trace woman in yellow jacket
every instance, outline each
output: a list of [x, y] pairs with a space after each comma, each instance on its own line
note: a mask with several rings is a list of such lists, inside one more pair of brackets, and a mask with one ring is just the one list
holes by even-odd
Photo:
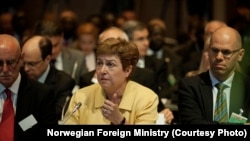
[[[157, 107], [158, 103], [158, 98], [157, 94], [150, 89], [129, 79], [137, 63], [139, 57], [139, 53], [136, 45], [130, 42], [121, 39], [109, 38], [98, 45], [96, 52], [97, 58], [96, 67], [96, 71], [98, 83], [79, 89], [72, 97], [69, 104], [63, 123], [68, 124], [112, 124], [116, 125], [125, 124], [155, 124], [158, 117]], [[79, 105], [79, 109], [75, 108]]]

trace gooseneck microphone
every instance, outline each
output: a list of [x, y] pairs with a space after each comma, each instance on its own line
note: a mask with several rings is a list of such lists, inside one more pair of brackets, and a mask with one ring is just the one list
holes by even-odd
[[78, 102], [75, 106], [72, 111], [72, 114], [76, 112], [75, 111], [79, 109], [81, 107], [82, 103], [80, 102]]
[[60, 121], [63, 121], [66, 108], [68, 103], [70, 99], [70, 98], [71, 97], [67, 96], [62, 109], [61, 117]]
[[65, 123], [77, 110], [81, 107], [82, 103], [80, 102], [78, 102], [74, 107], [72, 111], [68, 116], [63, 119], [64, 120], [59, 121], [59, 124], [64, 125], [62, 124], [66, 124]]

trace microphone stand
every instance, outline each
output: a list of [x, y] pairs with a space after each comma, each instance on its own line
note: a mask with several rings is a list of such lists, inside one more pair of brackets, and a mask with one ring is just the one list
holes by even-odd
[[74, 107], [72, 111], [66, 118], [59, 121], [58, 124], [61, 125], [65, 124], [65, 123], [77, 110], [81, 107], [82, 103], [80, 102], [78, 102]]

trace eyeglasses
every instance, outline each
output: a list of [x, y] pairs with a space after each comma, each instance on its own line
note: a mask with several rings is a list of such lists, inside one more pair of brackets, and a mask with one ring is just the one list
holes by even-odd
[[14, 59], [12, 60], [5, 60], [7, 61], [0, 60], [0, 69], [2, 69], [5, 64], [8, 68], [14, 68], [16, 64], [18, 61], [19, 60]]
[[219, 54], [217, 53], [221, 52], [225, 58], [230, 58], [234, 55], [233, 54], [241, 50], [242, 48], [234, 50], [232, 50], [232, 51], [227, 49], [223, 50], [220, 50], [216, 48], [212, 47], [209, 48], [212, 53], [215, 54]]
[[41, 60], [32, 62], [28, 62], [24, 61], [23, 64], [23, 66], [27, 66], [31, 68], [35, 67], [37, 65], [44, 60], [42, 60], [41, 58]]
[[14, 68], [17, 63], [18, 63], [19, 59], [18, 57], [18, 59], [8, 60], [5, 61], [1, 60], [0, 61], [0, 69], [1, 69], [5, 66], [3, 65], [7, 65], [8, 68]]

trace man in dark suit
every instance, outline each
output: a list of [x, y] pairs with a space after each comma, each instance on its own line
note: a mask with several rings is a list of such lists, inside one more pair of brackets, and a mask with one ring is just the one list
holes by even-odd
[[63, 44], [63, 32], [61, 27], [59, 23], [53, 21], [49, 21], [43, 20], [45, 21], [39, 21], [35, 26], [34, 31], [33, 29], [35, 35], [40, 35], [48, 37], [51, 41], [53, 46], [52, 53], [52, 62], [55, 62], [54, 65], [58, 70], [61, 70], [72, 76], [73, 79], [75, 79], [76, 85], [75, 89], [78, 89], [80, 76], [87, 71], [84, 54], [80, 51], [70, 48], [64, 47]]
[[72, 91], [75, 85], [75, 82], [73, 78], [69, 75], [62, 71], [58, 70], [52, 66], [50, 65], [52, 52], [52, 45], [51, 41], [47, 38], [42, 36], [34, 36], [25, 41], [22, 47], [22, 54], [24, 55], [23, 59], [24, 63], [23, 62], [24, 66], [23, 65], [24, 70], [30, 79], [38, 80], [38, 81], [49, 86], [54, 92], [54, 96], [56, 107], [55, 106], [58, 119], [59, 120], [60, 120], [62, 112], [63, 107], [66, 102], [66, 98], [72, 96]]
[[[38, 82], [27, 78], [26, 74], [20, 73], [20, 69], [22, 65], [23, 61], [23, 57], [18, 40], [14, 37], [10, 35], [5, 34], [1, 34], [0, 37], [0, 96], [0, 107], [4, 107], [2, 108], [5, 109], [4, 104], [6, 101], [8, 93], [3, 91], [8, 88], [11, 92], [11, 99], [13, 107], [14, 116], [14, 120], [7, 125], [5, 122], [9, 120], [3, 120], [5, 110], [0, 110], [1, 119], [0, 128], [1, 132], [0, 140], [7, 140], [8, 138], [16, 141], [31, 140], [40, 140], [40, 134], [39, 130], [41, 130], [41, 126], [48, 124], [57, 124], [57, 121], [55, 112], [55, 108], [50, 108], [55, 106], [54, 103], [54, 99], [51, 90], [47, 86], [42, 84]], [[3, 137], [7, 134], [13, 131], [14, 129], [14, 137], [13, 134], [8, 137]], [[23, 124], [24, 121], [27, 124]]]
[[[230, 119], [232, 112], [239, 114], [241, 109], [243, 110], [243, 116], [248, 117], [249, 103], [244, 86], [247, 85], [245, 82], [244, 76], [236, 69], [238, 64], [242, 59], [244, 55], [244, 50], [241, 44], [241, 36], [235, 29], [225, 26], [215, 31], [211, 36], [210, 45], [209, 43], [208, 52], [210, 68], [209, 71], [200, 74], [196, 76], [188, 77], [181, 79], [178, 86], [179, 102], [178, 107], [179, 105], [180, 120], [182, 124], [230, 124]], [[225, 109], [225, 118], [222, 122], [216, 119], [216, 103], [219, 89], [215, 86], [220, 83], [224, 84], [225, 88], [222, 94], [226, 100]]]

